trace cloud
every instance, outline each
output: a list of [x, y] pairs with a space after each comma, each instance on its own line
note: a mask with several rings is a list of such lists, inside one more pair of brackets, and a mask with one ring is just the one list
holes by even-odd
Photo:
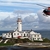
[[29, 7], [29, 6], [33, 8], [34, 4], [36, 7], [37, 2], [39, 4], [50, 4], [50, 0], [0, 0], [0, 6], [16, 6], [20, 7], [18, 6], [23, 7]]
[[41, 22], [44, 23], [49, 23], [50, 25], [50, 16], [45, 16], [47, 15], [44, 16], [42, 12], [44, 11], [42, 10], [41, 9], [38, 13], [39, 20], [40, 24]]
[[32, 14], [34, 12], [31, 10], [26, 11], [28, 10], [14, 10], [14, 12], [6, 12], [0, 11], [0, 20], [3, 20], [8, 17], [12, 18], [20, 15], [23, 19], [24, 18], [30, 14]]
[[[31, 3], [29, 2], [33, 3], [34, 2], [45, 3], [48, 2], [48, 4], [50, 0], [0, 0], [0, 2], [10, 2], [8, 3], [17, 2], [26, 2]], [[44, 2], [44, 1], [45, 1], [46, 2]]]
[[23, 29], [29, 30], [33, 29], [34, 30], [38, 29], [39, 25], [38, 27], [39, 23], [38, 21], [39, 21], [38, 17], [36, 13], [34, 13], [30, 14], [30, 15], [25, 17], [23, 20]]
[[[50, 29], [50, 18], [48, 17], [46, 17], [42, 16], [41, 10], [39, 13], [38, 11], [38, 17], [37, 14], [30, 11], [20, 10], [17, 11], [11, 12], [9, 16], [8, 14], [8, 17], [4, 18], [6, 19], [0, 20], [0, 30], [12, 30], [17, 29], [17, 18], [19, 17], [18, 14], [20, 14], [21, 19], [22, 17], [23, 30], [28, 30], [32, 29], [35, 30], [46, 29]], [[45, 20], [46, 18], [46, 22]]]
[[33, 11], [28, 10], [30, 11], [24, 10], [16, 10], [15, 9], [14, 14], [24, 14], [33, 13]]
[[[21, 17], [24, 25], [24, 27], [23, 27], [25, 30], [26, 28], [24, 28], [24, 27], [27, 27], [27, 25], [31, 26], [32, 24], [31, 23], [27, 24], [28, 22], [32, 22], [36, 20], [37, 17], [36, 14], [30, 11], [22, 11], [22, 10], [21, 11], [16, 11], [16, 12], [11, 13], [8, 17], [5, 18], [4, 20], [0, 20], [0, 28], [2, 28], [3, 30], [6, 30], [6, 29], [8, 30], [11, 29], [11, 30], [17, 28], [17, 19], [19, 16], [17, 14], [20, 14], [21, 19]], [[29, 20], [30, 17], [30, 20]], [[26, 19], [26, 18], [28, 18]], [[27, 12], [28, 12], [28, 13]], [[35, 16], [35, 17], [34, 17]], [[26, 20], [27, 20], [27, 21]], [[32, 21], [31, 21], [32, 20]], [[25, 22], [24, 22], [25, 21]], [[25, 23], [25, 24], [24, 23]], [[30, 28], [31, 28], [31, 27]]]
[[37, 14], [33, 13], [28, 16], [24, 18], [25, 22], [29, 22], [28, 23], [37, 21], [38, 17]]
[[7, 17], [13, 13], [11, 12], [4, 12], [0, 11], [0, 21], [2, 18], [2, 20], [6, 18]]
[[32, 10], [16, 10], [12, 13], [14, 13], [14, 15], [22, 17], [22, 19], [23, 19], [28, 16], [31, 15], [35, 15]]
[[[17, 28], [17, 23], [16, 22], [19, 15], [22, 19], [23, 23], [23, 29], [50, 29], [50, 16], [48, 17], [43, 16], [41, 10], [38, 12], [38, 15], [35, 13], [33, 12], [37, 12], [37, 10], [44, 8], [43, 7], [36, 5], [38, 4], [46, 6], [49, 6], [50, 4], [50, 0], [0, 0], [0, 8], [1, 6], [0, 10], [1, 8], [0, 13], [0, 30], [10, 30], [11, 29], [12, 30]], [[13, 10], [15, 12], [7, 12], [10, 11]], [[4, 13], [3, 11], [4, 9]], [[6, 8], [6, 9], [5, 10], [5, 8]], [[17, 11], [17, 9], [18, 9], [18, 10]], [[20, 9], [20, 10], [19, 11], [19, 9]], [[5, 11], [6, 11], [6, 12], [5, 13]]]
[[44, 16], [42, 12], [43, 12], [43, 10], [39, 10], [37, 14], [38, 14], [39, 21], [39, 25], [38, 25], [40, 29], [45, 29], [43, 30], [47, 29], [45, 30], [50, 30], [50, 16], [45, 16], [47, 15]]
[[[10, 18], [12, 17], [9, 17], [5, 18], [5, 19], [0, 21], [0, 25], [1, 27], [0, 28], [2, 28], [4, 30], [13, 30], [16, 26], [17, 25], [16, 20], [17, 20], [16, 17]], [[0, 30], [1, 30], [2, 29], [0, 29]]]

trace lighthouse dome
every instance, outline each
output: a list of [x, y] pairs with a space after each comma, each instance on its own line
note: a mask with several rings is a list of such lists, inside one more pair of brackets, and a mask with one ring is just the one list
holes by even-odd
[[21, 18], [18, 18], [17, 22], [22, 22]]

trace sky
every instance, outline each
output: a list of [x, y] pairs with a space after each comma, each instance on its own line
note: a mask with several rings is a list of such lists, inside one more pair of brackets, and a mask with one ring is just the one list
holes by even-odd
[[[49, 6], [50, 6], [50, 0], [0, 0], [0, 30], [15, 30], [17, 27], [17, 18], [20, 16], [22, 20], [22, 22], [23, 26], [22, 24], [23, 30], [32, 30], [30, 29], [37, 30], [44, 30], [42, 29], [46, 30], [50, 30], [50, 15], [49, 17], [45, 17], [43, 16], [41, 11], [43, 10], [41, 9], [44, 9]], [[43, 7], [36, 4], [39, 4], [44, 6], [46, 7]]]

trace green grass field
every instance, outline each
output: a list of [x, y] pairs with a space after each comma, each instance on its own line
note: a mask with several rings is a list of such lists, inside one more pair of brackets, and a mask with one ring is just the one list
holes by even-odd
[[0, 43], [0, 46], [9, 46], [14, 45], [12, 43], [8, 43], [4, 44], [5, 43]]

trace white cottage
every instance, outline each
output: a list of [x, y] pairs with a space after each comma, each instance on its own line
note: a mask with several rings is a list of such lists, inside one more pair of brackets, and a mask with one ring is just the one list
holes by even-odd
[[22, 22], [21, 18], [18, 18], [17, 23], [17, 29], [15, 31], [7, 33], [3, 33], [2, 36], [2, 38], [15, 38], [15, 39], [19, 38], [24, 39], [24, 38], [28, 38], [28, 39], [33, 41], [34, 40], [42, 41], [42, 38], [40, 33], [37, 33], [33, 31], [22, 31]]
[[37, 41], [43, 41], [42, 37], [40, 33], [37, 33], [33, 31], [32, 30], [29, 34], [29, 39], [33, 41], [35, 40], [35, 41], [39, 40]]
[[12, 37], [11, 33], [3, 33], [2, 36], [2, 38], [12, 38]]
[[13, 38], [16, 38], [21, 37], [21, 33], [17, 31], [14, 31], [13, 34]]

